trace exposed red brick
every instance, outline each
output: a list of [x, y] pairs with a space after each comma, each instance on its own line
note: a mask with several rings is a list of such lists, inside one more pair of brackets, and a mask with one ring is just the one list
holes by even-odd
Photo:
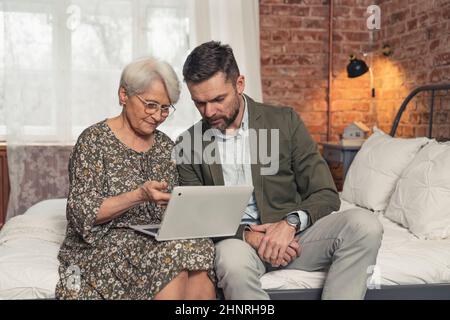
[[268, 30], [260, 30], [260, 41], [270, 41], [271, 39], [271, 32]]
[[[409, 92], [417, 86], [430, 83], [450, 82], [450, 54], [448, 45], [450, 41], [450, 1], [392, 0], [334, 0], [335, 6], [333, 24], [333, 72], [331, 114], [332, 130], [330, 134], [331, 139], [338, 139], [349, 122], [358, 120], [366, 123], [369, 127], [375, 124], [383, 130], [389, 131], [400, 104]], [[324, 141], [327, 132], [328, 42], [328, 0], [261, 0], [261, 69], [264, 100], [279, 105], [290, 105], [303, 117], [314, 139]], [[397, 135], [412, 136], [426, 134], [426, 122], [429, 116], [425, 103], [413, 103], [403, 118]], [[356, 79], [347, 79], [346, 68], [350, 52], [364, 59], [373, 68], [376, 96], [372, 98], [368, 74]], [[367, 7], [372, 4], [381, 5], [382, 19], [381, 30], [372, 32], [372, 43], [366, 25]], [[450, 110], [444, 110], [434, 119], [441, 124], [435, 127], [436, 134], [450, 134]], [[384, 57], [376, 51], [370, 56], [362, 57], [360, 52], [379, 48], [388, 43], [394, 51], [390, 57]]]
[[418, 25], [418, 20], [416, 19], [414, 19], [407, 22], [407, 27], [408, 31], [410, 31], [416, 29]]
[[325, 30], [321, 31], [303, 30], [293, 30], [291, 31], [292, 41], [295, 42], [302, 42], [317, 41], [321, 43], [321, 44], [325, 46], [325, 42], [326, 42], [328, 38], [328, 34]]
[[310, 9], [311, 8], [302, 6], [284, 5], [273, 5], [272, 8], [272, 14], [277, 15], [301, 16], [308, 16], [309, 14]]
[[350, 41], [363, 43], [361, 42], [367, 42], [369, 39], [369, 33], [367, 32], [344, 32], [342, 33], [345, 39], [345, 40]]
[[270, 5], [260, 4], [259, 9], [260, 16], [261, 15], [270, 15], [272, 12], [272, 6]]
[[290, 30], [286, 29], [278, 29], [280, 30], [276, 30], [272, 31], [272, 40], [277, 41], [282, 41], [286, 42], [291, 40], [291, 37]]
[[399, 22], [401, 22], [405, 20], [409, 12], [409, 10], [408, 9], [404, 9], [404, 10], [397, 12], [391, 14], [389, 19], [391, 24], [395, 24]]
[[441, 66], [450, 65], [450, 52], [445, 52], [447, 53], [440, 54], [436, 56], [435, 55], [434, 62], [434, 66]]
[[310, 15], [313, 17], [324, 17], [328, 18], [329, 11], [328, 6], [322, 6], [318, 7], [311, 7]]
[[272, 57], [271, 64], [278, 65], [286, 65], [290, 66], [303, 65], [311, 65], [312, 63], [309, 56], [304, 55], [273, 55]]
[[283, 3], [286, 1], [284, 0], [259, 0], [260, 4], [261, 5], [269, 3], [269, 4], [276, 3]]
[[337, 19], [335, 23], [336, 28], [339, 30], [363, 31], [365, 31], [365, 34], [367, 34], [367, 29], [366, 20], [356, 19]]
[[302, 28], [311, 29], [323, 29], [327, 28], [328, 25], [326, 20], [321, 18], [320, 19], [306, 18], [302, 20]]
[[282, 2], [289, 4], [302, 4], [306, 1], [302, 0], [283, 0]]

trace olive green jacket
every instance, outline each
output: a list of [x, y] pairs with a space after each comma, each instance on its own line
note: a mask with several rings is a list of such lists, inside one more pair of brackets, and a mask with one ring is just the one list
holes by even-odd
[[[277, 222], [284, 218], [287, 213], [300, 210], [306, 212], [310, 218], [310, 225], [333, 211], [338, 210], [340, 205], [339, 197], [330, 172], [326, 163], [318, 151], [317, 146], [308, 132], [303, 122], [291, 107], [277, 107], [258, 103], [246, 96], [249, 116], [249, 129], [267, 129], [269, 138], [265, 140], [271, 141], [270, 129], [279, 129], [279, 169], [277, 173], [272, 175], [261, 175], [261, 168], [266, 168], [270, 165], [263, 165], [257, 151], [251, 154], [251, 169], [256, 202], [262, 223]], [[214, 149], [210, 144], [215, 142], [213, 138], [195, 142], [194, 133], [204, 133], [209, 127], [206, 122], [200, 121], [182, 134], [177, 142], [176, 152], [190, 157], [189, 163], [177, 164], [180, 178], [180, 185], [224, 185], [224, 180], [218, 154], [205, 152]], [[254, 147], [260, 145], [260, 135], [250, 136], [250, 150], [260, 150]], [[190, 150], [180, 148], [180, 141], [191, 139]], [[213, 164], [209, 164], [212, 156], [217, 161]], [[274, 147], [269, 143], [269, 154]], [[197, 144], [197, 150], [193, 146]], [[240, 227], [238, 234], [242, 231]]]

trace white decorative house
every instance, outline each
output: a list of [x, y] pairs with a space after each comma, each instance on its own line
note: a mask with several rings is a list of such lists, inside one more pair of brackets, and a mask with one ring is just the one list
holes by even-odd
[[364, 123], [358, 121], [354, 121], [356, 122], [353, 122], [344, 129], [344, 132], [342, 137], [341, 144], [345, 146], [358, 146], [362, 145], [366, 138], [368, 137], [370, 130]]

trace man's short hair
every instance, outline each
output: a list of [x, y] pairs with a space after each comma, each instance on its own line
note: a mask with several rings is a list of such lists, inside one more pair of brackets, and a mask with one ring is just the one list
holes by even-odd
[[211, 41], [202, 44], [194, 49], [188, 56], [183, 67], [183, 76], [186, 83], [199, 83], [209, 79], [214, 76], [218, 72], [222, 71], [225, 75], [227, 81], [231, 81], [234, 85], [240, 74], [238, 66], [234, 56], [232, 48], [229, 45], [223, 44], [217, 41]]

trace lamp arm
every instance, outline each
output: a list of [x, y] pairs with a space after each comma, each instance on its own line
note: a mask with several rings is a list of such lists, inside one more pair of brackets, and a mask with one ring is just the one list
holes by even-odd
[[369, 67], [370, 83], [371, 91], [372, 93], [372, 97], [376, 97], [375, 96], [374, 79], [372, 67]]

